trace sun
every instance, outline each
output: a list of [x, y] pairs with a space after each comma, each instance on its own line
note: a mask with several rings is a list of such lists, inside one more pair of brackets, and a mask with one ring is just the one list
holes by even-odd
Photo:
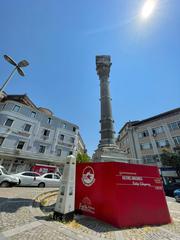
[[142, 9], [141, 13], [141, 17], [144, 19], [147, 19], [153, 12], [155, 8], [157, 1], [158, 0], [146, 0], [146, 1], [143, 6]]

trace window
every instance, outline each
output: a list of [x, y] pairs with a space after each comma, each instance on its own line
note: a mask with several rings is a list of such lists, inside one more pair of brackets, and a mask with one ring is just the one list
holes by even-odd
[[150, 163], [154, 163], [159, 162], [159, 158], [158, 155], [145, 155], [147, 156], [143, 156], [143, 159], [144, 163], [148, 163], [146, 164]]
[[7, 119], [5, 123], [5, 126], [10, 126], [8, 127], [12, 126], [14, 120], [10, 119]]
[[159, 126], [161, 127], [153, 128], [152, 131], [154, 136], [158, 134], [164, 133], [164, 129], [163, 126]]
[[72, 155], [74, 153], [71, 151], [69, 151], [69, 155]]
[[50, 132], [50, 130], [45, 129], [43, 135], [45, 136], [49, 136]]
[[59, 177], [56, 173], [54, 176], [54, 179], [60, 179], [60, 175]]
[[47, 123], [50, 124], [51, 124], [52, 120], [51, 118], [48, 118]]
[[42, 145], [40, 145], [39, 150], [40, 153], [45, 153], [45, 149], [46, 147]]
[[72, 142], [73, 144], [75, 140], [72, 136], [70, 139], [71, 144]]
[[152, 149], [152, 144], [150, 143], [143, 143], [145, 144], [140, 144], [141, 150]]
[[17, 144], [17, 149], [23, 149], [25, 142], [23, 141], [19, 141], [18, 146]]
[[156, 144], [158, 148], [168, 147], [169, 145], [169, 143], [167, 139], [162, 140], [156, 141]]
[[26, 176], [39, 177], [40, 175], [41, 174], [31, 172], [26, 172], [21, 175]]
[[76, 131], [76, 127], [73, 127], [73, 131], [75, 132]]
[[62, 150], [61, 149], [57, 149], [57, 156], [61, 156], [61, 154]]
[[36, 117], [36, 112], [32, 111], [31, 113], [31, 117], [34, 118]]
[[3, 143], [5, 138], [4, 137], [0, 137], [0, 147]]
[[64, 122], [63, 124], [63, 128], [66, 129], [67, 127], [67, 126]]
[[169, 129], [172, 131], [180, 128], [180, 121], [176, 122], [175, 122], [168, 124]]
[[64, 141], [62, 140], [64, 140], [64, 135], [62, 133], [60, 136], [60, 140]]
[[32, 175], [28, 172], [26, 172], [21, 174], [24, 176], [30, 176]]
[[24, 128], [24, 132], [25, 131], [29, 132], [31, 127], [31, 125], [30, 124], [26, 124]]
[[149, 136], [149, 134], [148, 130], [144, 130], [146, 131], [140, 132], [138, 134], [138, 138], [141, 138]]
[[53, 177], [53, 175], [52, 174], [48, 174], [43, 177], [45, 178], [52, 179]]
[[177, 137], [173, 137], [173, 138], [175, 145], [180, 145], [180, 136], [175, 136]]
[[20, 106], [16, 105], [15, 105], [12, 110], [16, 112], [18, 112], [20, 110]]

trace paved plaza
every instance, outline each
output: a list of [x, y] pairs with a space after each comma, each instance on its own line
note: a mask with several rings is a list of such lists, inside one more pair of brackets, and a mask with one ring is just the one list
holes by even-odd
[[[76, 221], [67, 224], [63, 224], [52, 220], [51, 213], [52, 208], [51, 207], [57, 195], [57, 189], [21, 188], [0, 188], [0, 240], [6, 239], [15, 240], [35, 240], [72, 239], [78, 240], [81, 239], [86, 240], [99, 239], [130, 240], [171, 240], [180, 240], [180, 204], [175, 202], [173, 198], [167, 198], [167, 200], [171, 216], [173, 219], [173, 223], [167, 225], [150, 227], [146, 226], [142, 228], [118, 229], [112, 226], [96, 220], [92, 218], [82, 216], [77, 218]], [[42, 212], [38, 205], [41, 200], [44, 206], [44, 211]]]

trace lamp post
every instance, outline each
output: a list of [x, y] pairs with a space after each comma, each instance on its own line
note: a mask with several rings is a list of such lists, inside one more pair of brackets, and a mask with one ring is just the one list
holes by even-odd
[[15, 66], [15, 67], [9, 76], [5, 81], [0, 89], [0, 96], [4, 94], [2, 93], [4, 89], [15, 73], [17, 71], [21, 76], [25, 76], [25, 75], [22, 69], [20, 69], [29, 65], [29, 63], [25, 60], [20, 61], [18, 64], [10, 57], [6, 55], [4, 55], [5, 60], [7, 61], [14, 66]]

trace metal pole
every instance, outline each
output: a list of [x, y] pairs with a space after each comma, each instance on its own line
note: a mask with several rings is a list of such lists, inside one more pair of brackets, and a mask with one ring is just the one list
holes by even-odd
[[10, 80], [14, 74], [17, 69], [17, 67], [15, 67], [7, 79], [4, 83], [0, 90], [0, 92], [2, 92], [4, 88], [5, 88], [7, 84]]

